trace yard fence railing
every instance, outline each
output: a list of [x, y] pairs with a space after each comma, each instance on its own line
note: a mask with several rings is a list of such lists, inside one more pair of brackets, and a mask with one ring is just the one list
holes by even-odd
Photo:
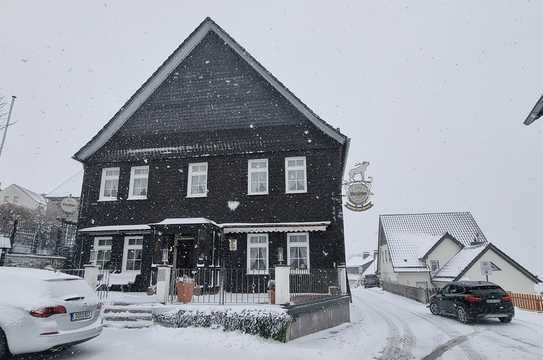
[[510, 293], [514, 306], [521, 309], [533, 311], [543, 312], [543, 295], [530, 294], [520, 293]]
[[429, 303], [429, 298], [439, 290], [438, 288], [414, 287], [390, 282], [382, 281], [382, 289], [389, 292], [406, 297], [410, 298], [417, 301], [425, 304]]
[[249, 272], [245, 269], [237, 268], [202, 268], [189, 268], [172, 270], [170, 289], [170, 301], [174, 302], [178, 301], [187, 303], [204, 304], [269, 304], [272, 300], [272, 296], [270, 290], [272, 286], [270, 282], [274, 274], [274, 269], [264, 270], [254, 270]]
[[298, 304], [310, 302], [315, 300], [333, 296], [343, 295], [340, 284], [340, 274], [337, 269], [290, 269], [290, 299], [292, 304]]

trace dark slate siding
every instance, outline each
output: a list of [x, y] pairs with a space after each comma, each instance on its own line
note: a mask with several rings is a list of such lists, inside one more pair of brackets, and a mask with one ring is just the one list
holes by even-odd
[[336, 142], [324, 134], [315, 126], [250, 66], [215, 34], [211, 32], [207, 36], [121, 128], [104, 147], [91, 157], [90, 161], [104, 161], [133, 158], [128, 149], [167, 147], [179, 147], [178, 154], [191, 156], [200, 154], [230, 154], [257, 150], [288, 150], [304, 148], [319, 148], [337, 146]]

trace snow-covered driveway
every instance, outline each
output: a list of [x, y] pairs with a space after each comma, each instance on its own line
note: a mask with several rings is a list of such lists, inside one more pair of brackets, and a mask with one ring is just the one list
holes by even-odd
[[344, 325], [283, 344], [247, 335], [200, 328], [170, 329], [157, 326], [146, 329], [105, 329], [100, 337], [87, 343], [78, 345], [67, 351], [51, 355], [17, 357], [17, 359], [54, 359], [63, 360], [72, 359], [91, 360], [106, 359], [129, 360], [209, 359], [234, 360], [251, 359], [311, 359], [363, 360], [367, 359], [390, 360], [425, 359], [463, 360], [496, 359], [543, 359], [543, 315], [519, 311], [511, 324], [502, 324], [497, 321], [488, 321], [471, 325], [465, 325], [451, 319], [431, 315], [424, 305], [377, 289], [355, 289], [353, 293], [352, 322]]

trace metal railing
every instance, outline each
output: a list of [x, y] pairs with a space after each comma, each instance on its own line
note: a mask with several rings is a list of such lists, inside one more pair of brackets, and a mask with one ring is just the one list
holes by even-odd
[[339, 273], [337, 269], [290, 269], [290, 297], [291, 303], [296, 304], [306, 303], [315, 300], [327, 297], [342, 295], [342, 293], [339, 281]]
[[170, 289], [170, 302], [177, 302], [203, 304], [268, 304], [272, 301], [269, 292], [270, 281], [273, 277], [274, 269], [267, 271], [252, 271], [248, 274], [246, 269], [236, 268], [195, 268], [191, 269], [182, 269], [172, 270]]

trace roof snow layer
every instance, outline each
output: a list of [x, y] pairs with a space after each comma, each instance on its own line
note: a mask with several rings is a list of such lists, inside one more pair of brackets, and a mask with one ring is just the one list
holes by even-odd
[[469, 247], [472, 242], [476, 240], [482, 243], [487, 243], [486, 238], [475, 221], [471, 213], [467, 212], [451, 212], [447, 213], [396, 214], [380, 215], [380, 221], [389, 250], [394, 268], [427, 268], [419, 259], [423, 255], [446, 233], [448, 233], [465, 246]]

